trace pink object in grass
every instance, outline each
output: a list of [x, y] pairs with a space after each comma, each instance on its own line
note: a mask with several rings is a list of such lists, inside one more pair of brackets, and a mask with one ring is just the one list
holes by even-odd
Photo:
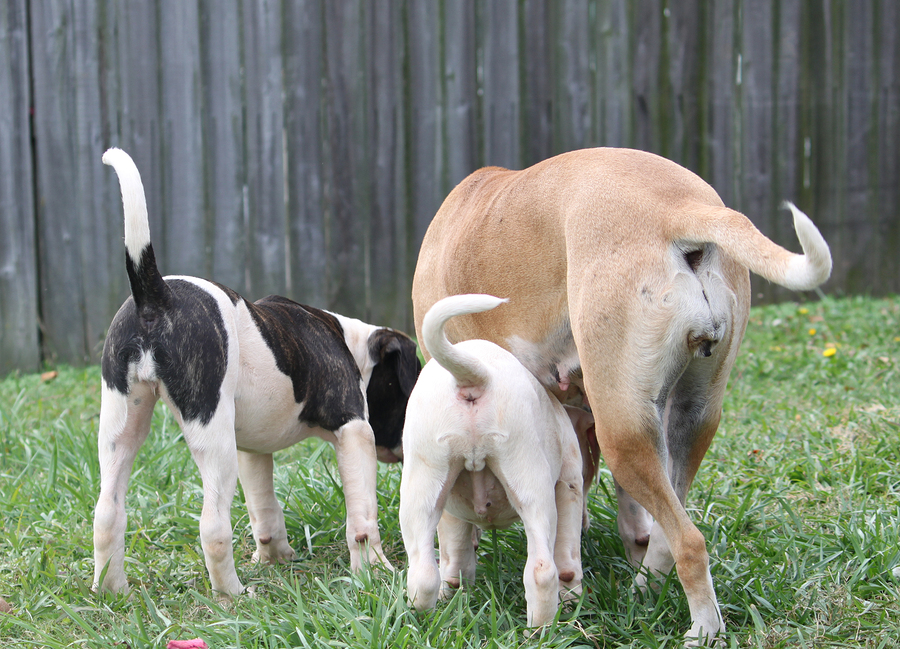
[[168, 642], [165, 649], [209, 649], [207, 644], [200, 638], [188, 640], [173, 640]]

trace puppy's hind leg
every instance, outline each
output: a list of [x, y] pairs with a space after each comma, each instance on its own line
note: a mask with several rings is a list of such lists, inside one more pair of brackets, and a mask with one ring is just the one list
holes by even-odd
[[629, 494], [614, 480], [616, 490], [618, 511], [617, 518], [618, 529], [629, 561], [636, 567], [640, 566], [644, 560], [651, 537], [651, 530], [653, 526], [653, 520], [649, 513]]
[[443, 510], [446, 494], [455, 479], [450, 473], [446, 462], [423, 462], [413, 453], [404, 448], [405, 461], [403, 466], [400, 493], [399, 519], [404, 546], [408, 556], [407, 594], [411, 605], [420, 611], [433, 608], [437, 601], [441, 585], [441, 576], [435, 556], [434, 537]]
[[148, 435], [157, 396], [152, 388], [144, 383], [135, 383], [127, 396], [111, 388], [103, 380], [101, 396], [101, 409], [98, 440], [98, 449], [100, 472], [100, 491], [94, 514], [93, 531], [95, 573], [93, 586], [96, 591], [125, 592], [128, 587], [124, 570], [124, 554], [126, 522], [125, 499], [133, 463], [138, 452]]
[[238, 470], [237, 452], [234, 435], [234, 404], [223, 400], [209, 424], [204, 425], [198, 421], [184, 422], [183, 427], [184, 437], [201, 475], [203, 486], [203, 503], [200, 521], [200, 537], [212, 589], [225, 598], [242, 593], [244, 588], [237, 575], [234, 562], [231, 517], [231, 508], [237, 484]]
[[557, 515], [557, 528], [554, 552], [554, 560], [559, 573], [559, 592], [562, 600], [577, 599], [582, 593], [582, 583], [581, 538], [584, 503], [582, 468], [577, 446], [573, 444], [571, 448], [563, 452], [563, 464], [560, 477], [555, 486], [555, 500]]
[[336, 439], [335, 448], [338, 467], [342, 482], [347, 512], [346, 537], [350, 553], [352, 572], [359, 572], [365, 563], [372, 565], [379, 563], [393, 571], [393, 567], [384, 555], [378, 527], [376, 481], [377, 467], [374, 434], [370, 425], [365, 420], [357, 419], [349, 422], [335, 432]]
[[238, 467], [256, 547], [252, 560], [273, 564], [296, 560], [298, 556], [288, 543], [283, 510], [274, 494], [273, 471], [274, 466], [272, 454], [257, 454], [238, 451]]
[[[530, 628], [551, 623], [557, 612], [559, 600], [559, 574], [554, 556], [557, 528], [557, 519], [555, 481], [548, 466], [544, 462], [537, 461], [521, 466], [512, 461], [503, 461], [501, 467], [490, 467], [503, 484], [522, 521], [527, 537], [527, 560], [523, 575], [527, 605], [527, 623]], [[580, 531], [581, 511], [579, 502], [576, 518]], [[582, 480], [579, 470], [577, 481]]]
[[455, 590], [466, 584], [474, 581], [476, 572], [477, 562], [473, 537], [475, 530], [475, 526], [444, 511], [437, 528], [440, 554], [441, 598], [449, 598]]

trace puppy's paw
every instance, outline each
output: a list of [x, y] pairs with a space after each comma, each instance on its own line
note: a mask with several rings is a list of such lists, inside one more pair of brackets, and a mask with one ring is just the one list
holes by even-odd
[[290, 562], [298, 560], [299, 556], [295, 550], [289, 545], [286, 539], [277, 539], [265, 544], [261, 542], [257, 545], [257, 549], [252, 556], [252, 561], [270, 564], [277, 564]]

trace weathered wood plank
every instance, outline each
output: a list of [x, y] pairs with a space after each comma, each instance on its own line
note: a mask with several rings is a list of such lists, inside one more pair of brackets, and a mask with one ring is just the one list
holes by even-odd
[[247, 193], [247, 227], [249, 266], [248, 298], [257, 299], [269, 294], [284, 295], [287, 291], [287, 245], [289, 241], [284, 186], [284, 169], [283, 62], [281, 50], [282, 17], [280, 4], [272, 0], [247, 0], [243, 3], [242, 28], [245, 118], [244, 129], [244, 147]]
[[329, 239], [326, 243], [326, 253], [329, 257], [329, 307], [353, 317], [365, 318], [371, 307], [367, 290], [371, 283], [368, 264], [370, 249], [371, 191], [370, 144], [365, 117], [370, 99], [363, 83], [363, 43], [367, 36], [360, 29], [362, 6], [358, 2], [338, 3], [324, 4], [325, 48], [325, 128], [329, 145], [325, 159], [327, 182], [326, 199], [330, 207]]
[[0, 15], [0, 88], [5, 89], [0, 95], [0, 233], [0, 316], [0, 379], [15, 369], [30, 373], [39, 369], [37, 255], [35, 241], [35, 208], [34, 204], [30, 112], [32, 101], [29, 84], [29, 47], [26, 0], [13, 0]]
[[484, 5], [484, 58], [483, 62], [484, 78], [482, 97], [484, 118], [485, 164], [515, 169], [524, 167], [520, 148], [520, 91], [519, 76], [509, 63], [520, 60], [520, 50], [517, 14], [517, 0], [493, 0]]
[[410, 0], [403, 13], [406, 45], [404, 71], [407, 96], [405, 98], [408, 108], [406, 169], [410, 180], [408, 187], [409, 196], [408, 201], [414, 220], [414, 243], [417, 251], [428, 225], [446, 195], [441, 189], [440, 180], [443, 174], [442, 161], [441, 109], [440, 58], [441, 29], [439, 5], [431, 0]]
[[328, 307], [327, 292], [329, 256], [325, 245], [329, 237], [328, 224], [329, 210], [324, 201], [325, 184], [323, 147], [328, 143], [323, 136], [324, 102], [322, 87], [324, 56], [322, 2], [318, 0], [304, 0], [286, 4], [282, 29], [285, 89], [285, 142], [288, 162], [286, 171], [290, 254], [288, 258], [290, 271], [289, 296], [305, 304], [321, 307]]
[[370, 98], [365, 117], [366, 121], [368, 157], [362, 161], [367, 170], [370, 188], [369, 249], [369, 280], [366, 317], [373, 323], [405, 329], [412, 318], [410, 297], [413, 266], [409, 262], [410, 256], [405, 254], [408, 244], [408, 230], [402, 202], [405, 180], [402, 163], [403, 140], [402, 69], [401, 49], [403, 38], [398, 5], [391, 0], [379, 0], [373, 3], [365, 3], [363, 30], [368, 36], [364, 51], [366, 96]]
[[202, 111], [201, 123], [204, 225], [212, 231], [207, 231], [206, 240], [211, 249], [206, 251], [204, 275], [243, 293], [248, 293], [248, 234], [245, 220], [244, 201], [245, 159], [243, 153], [244, 132], [241, 76], [242, 61], [239, 47], [241, 27], [241, 3], [237, 0], [204, 0], [199, 7], [200, 74]]
[[198, 3], [168, 0], [161, 4], [159, 14], [160, 70], [160, 116], [163, 165], [158, 171], [147, 169], [145, 173], [161, 173], [162, 193], [160, 208], [162, 219], [161, 236], [153, 238], [163, 274], [206, 275], [209, 268], [207, 261], [209, 241], [204, 204], [203, 124], [204, 116], [200, 78], [200, 32]]
[[78, 106], [76, 99], [77, 78], [75, 28], [72, 6], [47, 0], [30, 3], [32, 56], [36, 172], [37, 237], [41, 300], [42, 356], [51, 363], [59, 361], [83, 363], [88, 360], [84, 315], [85, 299], [82, 283], [82, 216], [77, 210], [79, 171], [77, 164]]

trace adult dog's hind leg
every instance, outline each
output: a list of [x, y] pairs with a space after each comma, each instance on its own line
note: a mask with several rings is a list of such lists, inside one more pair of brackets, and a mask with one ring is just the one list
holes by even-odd
[[244, 494], [256, 547], [252, 560], [268, 563], [279, 563], [296, 560], [298, 556], [288, 543], [285, 521], [282, 507], [275, 497], [273, 478], [274, 463], [272, 454], [257, 454], [238, 451], [238, 463], [240, 479]]
[[149, 432], [157, 396], [152, 388], [144, 383], [135, 383], [127, 396], [108, 387], [104, 380], [101, 395], [101, 408], [98, 439], [98, 451], [100, 471], [100, 491], [94, 513], [93, 534], [95, 567], [94, 588], [102, 591], [121, 592], [128, 589], [124, 568], [124, 538], [127, 520], [125, 508], [126, 493], [134, 460]]

